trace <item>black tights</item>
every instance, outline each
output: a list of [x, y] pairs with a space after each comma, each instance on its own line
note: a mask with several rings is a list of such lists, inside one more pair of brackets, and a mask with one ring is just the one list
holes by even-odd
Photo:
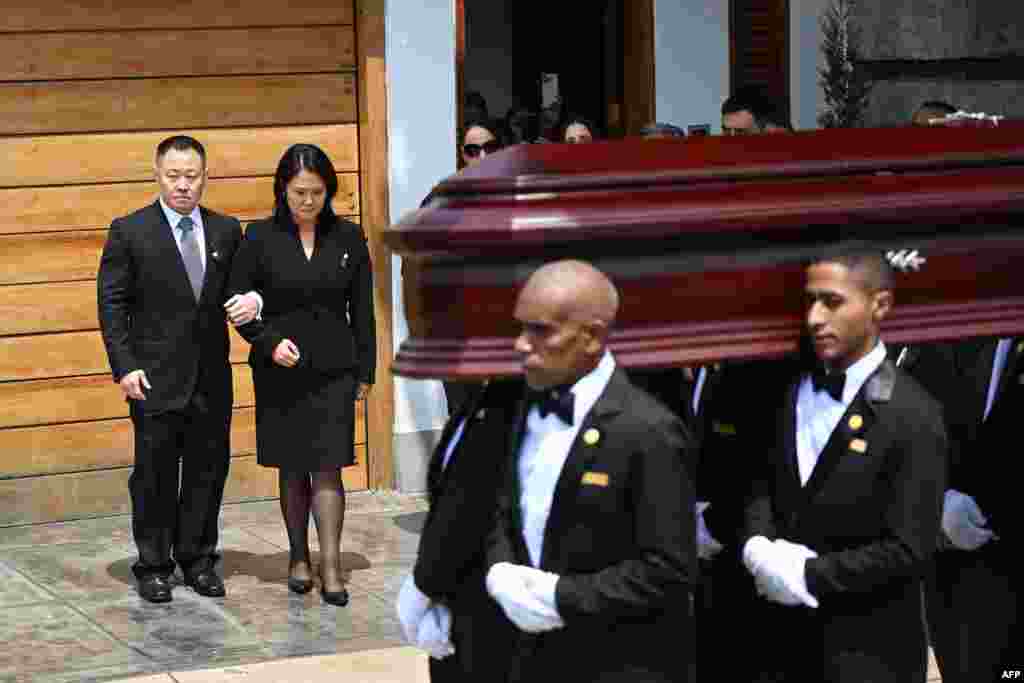
[[308, 540], [308, 524], [311, 510], [316, 525], [320, 547], [320, 573], [324, 589], [331, 592], [343, 589], [340, 546], [345, 509], [345, 493], [339, 469], [322, 472], [288, 472], [282, 469], [279, 475], [281, 508], [289, 538], [290, 554], [289, 570], [291, 575], [298, 579], [311, 579], [310, 554]]

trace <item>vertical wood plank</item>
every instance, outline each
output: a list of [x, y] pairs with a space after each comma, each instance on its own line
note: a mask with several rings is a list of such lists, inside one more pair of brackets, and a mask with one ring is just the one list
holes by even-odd
[[653, 0], [625, 0], [623, 11], [623, 95], [624, 101], [623, 122], [626, 136], [638, 135], [642, 127], [655, 120], [655, 68], [654, 45], [654, 17]]
[[385, 58], [385, 14], [386, 4], [384, 0], [360, 0], [356, 6], [357, 15], [358, 95], [360, 147], [360, 195], [362, 224], [367, 235], [376, 277], [374, 291], [377, 328], [377, 367], [376, 384], [368, 397], [367, 416], [370, 430], [368, 454], [369, 476], [368, 486], [373, 489], [390, 489], [394, 487], [394, 463], [393, 458], [394, 386], [389, 367], [393, 354], [391, 271], [391, 254], [382, 241], [382, 232], [389, 224], [388, 197], [388, 172], [387, 101]]

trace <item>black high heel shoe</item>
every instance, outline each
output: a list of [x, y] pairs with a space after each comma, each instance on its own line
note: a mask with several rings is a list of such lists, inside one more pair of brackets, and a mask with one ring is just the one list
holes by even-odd
[[288, 589], [292, 592], [298, 594], [306, 594], [312, 590], [314, 583], [313, 579], [298, 579], [289, 575], [287, 581]]
[[349, 593], [344, 587], [338, 591], [329, 591], [324, 588], [325, 584], [321, 574], [321, 587], [320, 587], [322, 598], [324, 602], [335, 606], [343, 607], [347, 605], [349, 601]]

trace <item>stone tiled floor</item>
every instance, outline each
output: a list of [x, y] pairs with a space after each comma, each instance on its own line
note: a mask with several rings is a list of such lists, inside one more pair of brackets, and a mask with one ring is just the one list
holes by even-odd
[[[229, 595], [217, 600], [200, 597], [177, 582], [172, 603], [154, 606], [138, 598], [130, 568], [134, 555], [128, 516], [56, 524], [0, 528], [0, 683], [71, 683], [118, 680], [140, 683], [193, 683], [244, 680], [256, 683], [287, 681], [327, 681], [419, 683], [427, 681], [425, 656], [404, 645], [393, 608], [399, 587], [413, 561], [426, 506], [422, 497], [383, 493], [351, 493], [342, 546], [352, 602], [344, 609], [324, 605], [316, 592], [299, 597], [286, 591], [287, 543], [276, 501], [230, 505], [222, 510], [222, 571]], [[939, 681], [933, 662], [929, 681]]]
[[0, 528], [0, 682], [53, 683], [112, 680], [149, 674], [156, 680], [221, 680], [212, 673], [199, 671], [219, 668], [222, 675], [241, 665], [254, 666], [282, 658], [355, 652], [373, 664], [366, 652], [403, 652], [405, 657], [420, 657], [404, 648], [392, 607], [399, 584], [412, 563], [426, 506], [422, 497], [375, 493], [351, 494], [343, 539], [343, 564], [348, 574], [351, 603], [346, 609], [324, 605], [317, 592], [298, 597], [286, 591], [287, 543], [276, 500], [226, 506], [222, 514], [222, 571], [229, 595], [223, 599], [202, 598], [176, 581], [173, 602], [155, 606], [138, 598], [130, 568], [135, 556], [128, 516], [56, 524]]

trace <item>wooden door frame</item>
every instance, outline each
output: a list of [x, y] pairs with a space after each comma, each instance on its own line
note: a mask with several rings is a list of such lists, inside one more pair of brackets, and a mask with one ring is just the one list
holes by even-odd
[[376, 276], [373, 289], [376, 318], [377, 372], [375, 384], [366, 401], [366, 417], [369, 435], [367, 448], [368, 488], [389, 490], [395, 487], [393, 442], [394, 438], [394, 382], [390, 370], [393, 353], [392, 254], [382, 241], [383, 230], [389, 225], [389, 205], [387, 80], [385, 54], [386, 0], [357, 0], [356, 7], [357, 85], [359, 140], [360, 214]]

